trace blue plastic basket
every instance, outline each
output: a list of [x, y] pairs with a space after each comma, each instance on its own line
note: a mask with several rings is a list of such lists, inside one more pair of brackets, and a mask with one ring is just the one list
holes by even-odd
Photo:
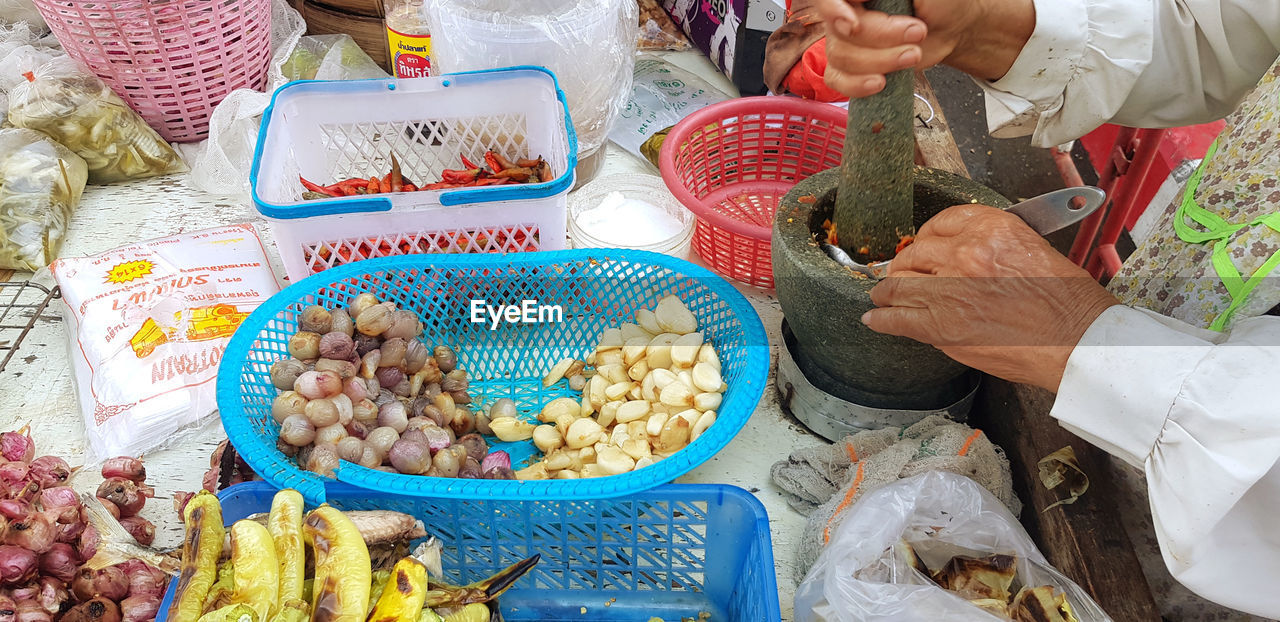
[[[387, 509], [408, 513], [422, 520], [428, 533], [443, 540], [443, 566], [448, 580], [459, 585], [479, 580], [537, 552], [542, 560], [498, 600], [504, 618], [512, 622], [531, 620], [550, 622], [647, 621], [654, 615], [672, 622], [707, 611], [714, 622], [775, 622], [781, 620], [768, 517], [760, 501], [742, 489], [725, 485], [667, 485], [621, 499], [586, 501], [519, 501], [423, 499], [378, 495], [344, 485], [331, 491], [329, 503], [343, 510]], [[220, 493], [225, 524], [270, 509], [275, 489], [262, 481], [234, 486]], [[156, 619], [165, 620], [177, 581], [171, 583]]]
[[[305, 305], [344, 306], [363, 290], [417, 313], [425, 324], [424, 340], [453, 347], [471, 378], [472, 407], [486, 408], [499, 397], [513, 398], [522, 416], [531, 419], [551, 398], [581, 395], [569, 389], [566, 380], [544, 389], [540, 379], [556, 362], [570, 356], [581, 359], [593, 351], [603, 330], [633, 319], [636, 309], [653, 308], [661, 297], [673, 293], [686, 302], [708, 342], [714, 343], [722, 362], [722, 374], [728, 386], [715, 424], [686, 448], [650, 466], [625, 474], [593, 479], [529, 481], [455, 479], [392, 474], [343, 462], [334, 475], [336, 480], [371, 490], [410, 496], [503, 499], [575, 499], [616, 497], [668, 483], [707, 460], [732, 440], [752, 414], [768, 379], [769, 349], [759, 317], [744, 297], [729, 282], [689, 262], [650, 252], [611, 248], [503, 255], [414, 255], [373, 259], [334, 268], [290, 286], [260, 306], [241, 325], [227, 347], [218, 377], [217, 399], [227, 437], [256, 473], [278, 487], [298, 489], [310, 502], [323, 502], [332, 480], [303, 470], [276, 449], [278, 428], [269, 411], [277, 391], [269, 380], [269, 364], [287, 355], [287, 340], [296, 330], [298, 316]], [[471, 300], [512, 304], [534, 299], [541, 305], [560, 305], [563, 321], [531, 324], [501, 324], [496, 328], [471, 321]], [[494, 445], [512, 454], [514, 468], [537, 452], [531, 441]]]

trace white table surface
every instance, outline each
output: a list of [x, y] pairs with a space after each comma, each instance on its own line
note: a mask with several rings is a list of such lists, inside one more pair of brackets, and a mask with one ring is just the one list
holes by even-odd
[[[794, 587], [793, 559], [804, 518], [789, 508], [769, 478], [769, 467], [794, 449], [822, 442], [781, 410], [773, 383], [782, 314], [773, 292], [738, 285], [759, 314], [769, 338], [772, 362], [768, 386], [755, 412], [743, 431], [719, 454], [678, 481], [685, 483], [719, 483], [736, 485], [754, 493], [769, 512], [782, 617], [791, 621]], [[250, 206], [234, 198], [210, 195], [189, 187], [184, 176], [172, 176], [119, 185], [88, 187], [72, 221], [61, 256], [80, 256], [102, 252], [128, 243], [237, 222], [255, 222], [272, 254], [274, 250], [270, 229]], [[29, 422], [39, 453], [63, 456], [73, 467], [81, 464], [85, 449], [84, 428], [73, 391], [66, 332], [56, 306], [51, 305], [0, 376], [0, 431], [16, 429]], [[175, 441], [174, 446], [145, 456], [149, 483], [157, 489], [157, 499], [150, 502], [142, 514], [157, 524], [156, 547], [180, 546], [181, 525], [168, 499], [174, 491], [198, 491], [212, 450], [225, 436], [215, 420], [211, 426]], [[733, 96], [737, 89], [697, 51], [663, 54], [669, 61], [700, 76]], [[657, 172], [646, 163], [610, 143], [602, 175], [620, 172]], [[77, 489], [94, 490], [102, 478], [95, 472], [78, 473], [73, 483]], [[275, 254], [272, 264], [282, 279], [285, 273]], [[20, 273], [13, 280], [31, 277]]]

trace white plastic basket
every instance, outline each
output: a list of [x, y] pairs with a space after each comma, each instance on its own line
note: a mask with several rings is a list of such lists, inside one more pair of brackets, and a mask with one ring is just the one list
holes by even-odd
[[[258, 210], [269, 222], [289, 278], [296, 281], [342, 263], [389, 255], [449, 252], [514, 252], [564, 249], [566, 240], [566, 196], [573, 184], [577, 144], [564, 95], [550, 71], [539, 67], [519, 67], [421, 78], [348, 81], [306, 81], [290, 83], [277, 90], [263, 118], [251, 174], [253, 200]], [[462, 169], [461, 156], [480, 162], [486, 149], [494, 149], [510, 159], [543, 157], [559, 177], [543, 183], [355, 196], [323, 200], [303, 200], [300, 176], [323, 186], [347, 178], [386, 174], [394, 152], [406, 179], [422, 186], [439, 180], [442, 169]]]

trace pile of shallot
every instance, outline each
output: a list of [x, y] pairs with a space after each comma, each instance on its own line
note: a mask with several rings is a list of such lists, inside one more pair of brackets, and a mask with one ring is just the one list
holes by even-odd
[[[168, 576], [141, 561], [133, 560], [95, 572], [84, 565], [98, 551], [99, 535], [74, 489], [66, 485], [73, 469], [58, 456], [35, 456], [35, 445], [25, 429], [0, 434], [0, 622], [51, 622], [55, 620], [117, 622], [150, 622], [156, 616]], [[124, 518], [126, 505], [134, 519], [147, 495], [140, 483], [145, 476], [140, 462], [129, 457], [109, 460], [102, 469], [107, 481], [99, 491], [109, 509], [114, 505]], [[135, 526], [124, 525], [131, 534], [154, 535], [154, 527], [144, 520], [134, 520]]]

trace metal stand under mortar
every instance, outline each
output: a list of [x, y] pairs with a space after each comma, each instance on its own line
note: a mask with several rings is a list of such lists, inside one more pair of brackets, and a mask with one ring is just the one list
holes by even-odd
[[[982, 375], [975, 371], [968, 372], [973, 388], [960, 400], [944, 408], [935, 410], [899, 410], [867, 407], [842, 399], [819, 388], [801, 370], [801, 365], [797, 360], [797, 343], [785, 320], [782, 324], [783, 345], [779, 350], [776, 384], [781, 394], [781, 405], [813, 432], [833, 442], [839, 441], [847, 436], [861, 431], [891, 427], [907, 427], [931, 415], [941, 415], [958, 422], [965, 422], [973, 404]], [[813, 365], [804, 365], [812, 376], [823, 376], [817, 382], [832, 381]]]

